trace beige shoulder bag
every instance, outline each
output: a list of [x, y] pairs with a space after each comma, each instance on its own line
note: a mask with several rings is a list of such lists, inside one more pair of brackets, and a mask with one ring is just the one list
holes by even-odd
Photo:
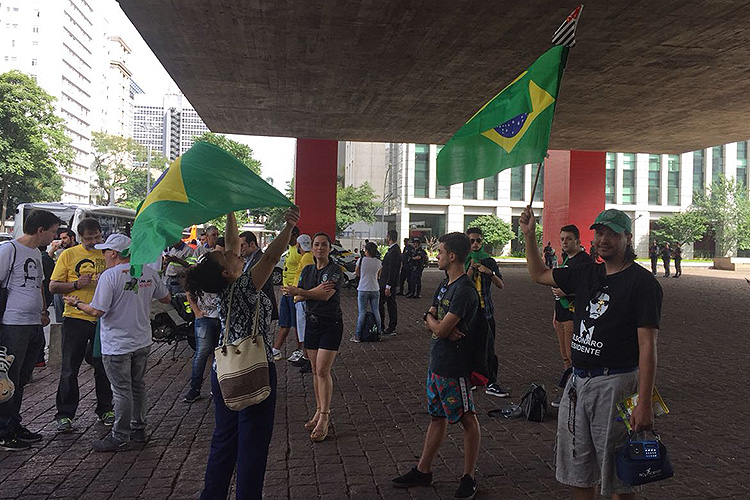
[[267, 360], [263, 336], [259, 331], [259, 318], [261, 305], [260, 296], [256, 302], [256, 307], [251, 335], [243, 339], [236, 344], [228, 344], [231, 311], [235, 284], [233, 283], [230, 292], [229, 305], [222, 344], [215, 349], [215, 355], [217, 376], [223, 398], [227, 407], [236, 412], [264, 401], [270, 394], [269, 368]]

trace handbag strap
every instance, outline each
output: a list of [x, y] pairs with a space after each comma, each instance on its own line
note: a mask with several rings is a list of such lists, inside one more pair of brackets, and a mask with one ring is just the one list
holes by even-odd
[[[224, 336], [223, 341], [223, 348], [228, 344], [229, 336], [230, 319], [232, 307], [233, 297], [236, 281], [231, 286], [229, 296], [229, 303], [227, 315], [225, 322]], [[250, 336], [255, 339], [259, 333], [258, 329], [260, 310], [261, 305], [260, 302], [260, 290], [255, 291], [258, 295], [256, 302], [256, 305], [253, 323], [253, 328]]]
[[16, 251], [17, 253], [16, 247], [13, 241], [10, 241], [10, 243], [13, 248], [13, 257], [5, 282], [4, 288], [8, 289], [10, 279], [11, 279], [12, 274], [16, 259]]

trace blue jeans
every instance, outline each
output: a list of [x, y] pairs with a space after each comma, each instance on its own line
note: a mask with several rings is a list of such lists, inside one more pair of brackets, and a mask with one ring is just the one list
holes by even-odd
[[381, 319], [379, 311], [379, 307], [380, 291], [358, 291], [358, 313], [357, 328], [355, 338], [360, 339], [364, 327], [365, 317], [367, 310], [367, 305], [369, 304], [370, 309], [375, 316], [378, 329], [378, 331], [382, 331]]
[[266, 400], [240, 411], [229, 410], [224, 403], [215, 370], [211, 370], [211, 381], [215, 411], [215, 427], [212, 438], [205, 476], [205, 485], [200, 500], [227, 499], [231, 480], [236, 464], [236, 500], [261, 500], [268, 455], [274, 423], [277, 382], [275, 366], [272, 362], [269, 366], [269, 377], [271, 392]]
[[203, 376], [208, 359], [217, 346], [220, 333], [220, 323], [218, 318], [213, 318], [204, 317], [195, 319], [195, 332], [196, 350], [193, 359], [190, 387], [196, 392], [200, 392], [203, 380]]

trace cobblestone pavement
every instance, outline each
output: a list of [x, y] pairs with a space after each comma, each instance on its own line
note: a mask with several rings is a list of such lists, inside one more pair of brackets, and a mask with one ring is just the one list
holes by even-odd
[[[451, 427], [434, 468], [434, 487], [408, 491], [391, 489], [390, 479], [416, 464], [429, 418], [425, 410], [424, 384], [429, 342], [419, 320], [442, 273], [429, 269], [425, 274], [423, 299], [399, 299], [399, 335], [376, 344], [354, 344], [347, 342], [356, 318], [355, 291], [344, 290], [345, 339], [334, 367], [333, 429], [327, 441], [313, 446], [302, 426], [315, 408], [310, 375], [302, 375], [284, 361], [279, 362], [279, 391], [274, 438], [270, 453], [265, 493], [267, 499], [452, 499], [462, 467], [462, 435], [459, 426]], [[657, 421], [657, 427], [669, 448], [676, 471], [674, 479], [644, 488], [644, 499], [750, 498], [748, 480], [749, 462], [747, 365], [750, 358], [748, 303], [750, 288], [739, 273], [687, 268], [681, 279], [659, 278], [665, 292], [657, 384], [673, 413]], [[87, 366], [80, 375], [82, 399], [73, 434], [55, 435], [53, 419], [58, 372], [50, 368], [37, 369], [33, 383], [27, 388], [23, 411], [26, 426], [42, 432], [46, 438], [27, 452], [0, 452], [0, 498], [65, 498], [88, 499], [125, 498], [170, 499], [198, 498], [214, 421], [207, 397], [191, 405], [181, 402], [190, 374], [190, 348], [180, 344], [174, 361], [169, 346], [155, 346], [148, 367], [150, 442], [119, 453], [92, 453], [90, 443], [108, 431], [95, 421], [92, 371]], [[522, 267], [506, 266], [506, 289], [495, 291], [498, 327], [497, 349], [501, 362], [500, 384], [512, 388], [511, 399], [497, 399], [478, 391], [474, 394], [483, 435], [477, 474], [481, 499], [543, 499], [570, 498], [568, 490], [555, 483], [552, 458], [556, 424], [554, 413], [544, 424], [490, 417], [486, 411], [516, 402], [532, 381], [545, 383], [553, 400], [560, 396], [556, 384], [562, 368], [551, 322], [553, 299], [548, 289], [531, 283]]]

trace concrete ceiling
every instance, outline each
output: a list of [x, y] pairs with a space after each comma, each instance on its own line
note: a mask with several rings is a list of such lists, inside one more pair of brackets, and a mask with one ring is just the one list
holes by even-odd
[[[119, 0], [120, 5], [211, 130], [226, 133], [363, 141], [445, 143], [470, 116], [548, 48], [552, 34], [577, 1], [527, 0]], [[586, 4], [578, 29], [577, 44], [571, 51], [555, 116], [550, 148], [567, 149], [676, 153], [750, 138], [750, 2], [722, 0], [596, 0]]]

